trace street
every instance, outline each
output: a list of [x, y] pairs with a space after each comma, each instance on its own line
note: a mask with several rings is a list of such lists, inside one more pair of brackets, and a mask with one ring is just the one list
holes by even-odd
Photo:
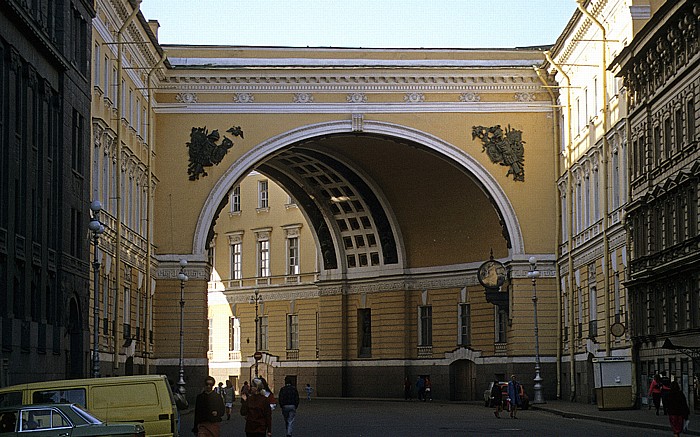
[[[505, 412], [500, 420], [493, 416], [493, 410], [482, 405], [471, 404], [434, 402], [325, 399], [315, 399], [310, 402], [302, 400], [297, 414], [293, 436], [298, 437], [320, 436], [345, 437], [422, 437], [445, 436], [494, 436], [503, 435], [532, 436], [584, 436], [588, 437], [605, 436], [629, 437], [670, 435], [670, 432], [615, 425], [588, 420], [570, 419], [542, 411], [528, 410], [518, 412], [518, 419], [510, 419]], [[239, 413], [240, 403], [237, 399], [231, 420], [223, 423], [221, 437], [233, 437], [244, 436], [244, 419]], [[278, 407], [273, 413], [273, 437], [285, 437], [283, 417]], [[182, 437], [192, 437], [193, 412], [182, 416]]]

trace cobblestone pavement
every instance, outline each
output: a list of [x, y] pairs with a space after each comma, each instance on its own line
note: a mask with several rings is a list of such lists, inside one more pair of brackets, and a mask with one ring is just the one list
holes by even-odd
[[[499, 419], [495, 418], [492, 409], [476, 403], [425, 402], [409, 401], [317, 398], [310, 402], [302, 401], [298, 411], [293, 436], [298, 437], [405, 437], [460, 436], [583, 436], [650, 437], [671, 435], [667, 417], [655, 415], [653, 411], [643, 410], [611, 411], [599, 411], [595, 405], [574, 404], [561, 401], [549, 402], [518, 413], [518, 420], [508, 418], [506, 413]], [[233, 437], [244, 436], [244, 419], [238, 412], [240, 405], [237, 401], [231, 419], [223, 421], [221, 437]], [[285, 437], [284, 423], [281, 413], [278, 409], [273, 412], [273, 437]], [[191, 411], [182, 416], [182, 437], [192, 437], [193, 415]]]

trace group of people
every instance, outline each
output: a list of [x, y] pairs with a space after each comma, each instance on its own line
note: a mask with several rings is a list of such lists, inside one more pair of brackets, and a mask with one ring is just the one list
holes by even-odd
[[[418, 376], [415, 384], [417, 392], [417, 397], [419, 401], [432, 400], [432, 384], [429, 376]], [[404, 386], [405, 400], [410, 400], [412, 397], [412, 386], [409, 378], [407, 376], [404, 381]]]
[[671, 428], [674, 436], [679, 436], [687, 427], [687, 422], [689, 414], [689, 407], [685, 396], [681, 389], [677, 380], [672, 380], [663, 372], [655, 375], [649, 387], [648, 396], [651, 397], [656, 411], [656, 415], [659, 415], [661, 407], [663, 407], [663, 414], [668, 415]]
[[[272, 411], [279, 405], [285, 420], [287, 437], [291, 437], [297, 409], [299, 405], [299, 394], [290, 377], [285, 379], [285, 384], [279, 393], [277, 400], [263, 377], [255, 377], [249, 385], [246, 380], [240, 391], [241, 405], [240, 414], [245, 417], [245, 432], [247, 437], [268, 437], [272, 435]], [[226, 380], [226, 387], [221, 383], [215, 388], [215, 379], [209, 375], [205, 380], [205, 386], [202, 392], [196, 398], [193, 431], [197, 437], [220, 437], [221, 423], [225, 414], [230, 421], [235, 394], [231, 381]], [[310, 400], [312, 389], [308, 383], [306, 389], [307, 399]]]
[[507, 385], [507, 397], [504, 404], [501, 385], [497, 378], [494, 380], [492, 386], [490, 394], [491, 406], [495, 409], [494, 412], [495, 417], [500, 418], [500, 415], [503, 410], [509, 411], [511, 419], [517, 419], [517, 409], [522, 406], [522, 399], [521, 394], [522, 388], [515, 375], [511, 375], [511, 379]]

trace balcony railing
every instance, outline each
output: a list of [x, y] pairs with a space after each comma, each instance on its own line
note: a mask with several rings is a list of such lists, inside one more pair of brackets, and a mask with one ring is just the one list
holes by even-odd
[[299, 359], [299, 350], [297, 349], [290, 349], [286, 350], [286, 359], [292, 361], [298, 361]]
[[418, 358], [432, 358], [433, 354], [433, 349], [432, 345], [427, 345], [425, 346], [418, 346], [417, 351], [418, 354]]
[[241, 361], [241, 352], [239, 351], [229, 351], [228, 358], [229, 356], [229, 361]]
[[223, 284], [224, 288], [228, 290], [233, 289], [247, 289], [261, 286], [270, 287], [293, 285], [311, 284], [317, 281], [319, 276], [319, 272], [312, 272], [293, 275], [284, 275], [261, 277], [253, 277], [238, 279], [224, 279], [216, 282], [210, 281], [208, 285], [209, 291], [215, 291], [217, 283]]

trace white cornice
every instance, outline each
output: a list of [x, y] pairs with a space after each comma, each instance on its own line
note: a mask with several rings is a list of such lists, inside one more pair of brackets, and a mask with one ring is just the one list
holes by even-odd
[[274, 104], [260, 103], [249, 103], [245, 104], [225, 103], [194, 104], [188, 105], [179, 103], [169, 104], [159, 104], [154, 109], [155, 113], [172, 114], [182, 113], [211, 114], [232, 114], [243, 113], [258, 114], [293, 113], [297, 114], [326, 113], [419, 113], [473, 113], [516, 112], [520, 113], [551, 112], [551, 104], [545, 101], [521, 102], [477, 102], [471, 103], [457, 102], [390, 103], [362, 103], [358, 104], [336, 103], [291, 104], [285, 103]]

